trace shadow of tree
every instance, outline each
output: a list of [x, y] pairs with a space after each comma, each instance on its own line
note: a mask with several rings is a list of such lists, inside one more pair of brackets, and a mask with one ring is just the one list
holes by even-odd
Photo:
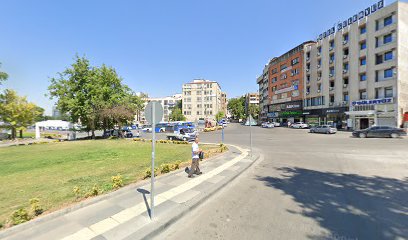
[[259, 181], [264, 181], [266, 185], [281, 190], [286, 194], [292, 196], [303, 210], [299, 212], [287, 211], [315, 219], [321, 226], [329, 231], [330, 235], [323, 236], [319, 235], [309, 235], [309, 239], [408, 239], [408, 178], [402, 180], [380, 177], [366, 177], [353, 174], [342, 174], [323, 172], [300, 168], [279, 168], [282, 177], [257, 177]]

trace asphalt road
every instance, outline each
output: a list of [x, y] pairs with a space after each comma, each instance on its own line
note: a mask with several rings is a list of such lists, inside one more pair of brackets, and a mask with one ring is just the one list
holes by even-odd
[[[299, 130], [283, 128], [267, 129], [252, 127], [254, 151], [259, 151], [264, 155], [264, 159], [260, 159], [249, 169], [221, 191], [166, 230], [156, 239], [317, 239], [408, 239], [408, 138], [400, 139], [360, 139], [350, 137], [351, 133], [341, 132], [334, 135], [311, 134], [306, 130]], [[225, 142], [249, 147], [249, 128], [231, 123], [225, 131]], [[221, 132], [215, 133], [202, 133], [199, 138], [203, 142], [221, 142]]]

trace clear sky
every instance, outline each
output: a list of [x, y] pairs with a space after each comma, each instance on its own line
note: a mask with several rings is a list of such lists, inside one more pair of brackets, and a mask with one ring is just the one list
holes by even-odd
[[[154, 97], [165, 96], [180, 93], [182, 84], [190, 81], [195, 78], [203, 78], [218, 81], [230, 98], [249, 92], [257, 91], [256, 78], [270, 58], [279, 55], [305, 41], [315, 39], [318, 34], [376, 2], [376, 0], [316, 0], [312, 1], [296, 0], [279, 1], [265, 0], [160, 0], [119, 0], [115, 1], [93, 0], [25, 0], [0, 0], [0, 54], [1, 70], [7, 72], [10, 76], [4, 87], [16, 89], [20, 95], [26, 95], [29, 100], [46, 109], [46, 113], [50, 115], [53, 102], [46, 96], [49, 78], [62, 71], [73, 62], [75, 54], [87, 56], [93, 65], [107, 64], [114, 67], [127, 84], [136, 92], [143, 91]], [[386, 1], [387, 6], [395, 1]]]

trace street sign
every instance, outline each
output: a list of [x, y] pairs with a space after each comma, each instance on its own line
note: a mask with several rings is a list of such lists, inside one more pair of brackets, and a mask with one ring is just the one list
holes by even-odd
[[[152, 125], [156, 124], [160, 122], [163, 116], [163, 109], [162, 105], [159, 102], [155, 101], [151, 101], [153, 102], [149, 102], [145, 108], [145, 117], [148, 123], [152, 124]], [[153, 104], [155, 108], [154, 115], [154, 121], [153, 118]]]
[[156, 140], [155, 133], [156, 133], [155, 129], [155, 125], [160, 122], [163, 116], [163, 109], [162, 105], [158, 102], [157, 101], [153, 101], [148, 103], [145, 109], [145, 117], [148, 122], [152, 125], [152, 151], [151, 172], [151, 189], [150, 193], [151, 197], [150, 214], [151, 219], [153, 220], [154, 216], [154, 195], [155, 169], [154, 167], [155, 163], [155, 144]]

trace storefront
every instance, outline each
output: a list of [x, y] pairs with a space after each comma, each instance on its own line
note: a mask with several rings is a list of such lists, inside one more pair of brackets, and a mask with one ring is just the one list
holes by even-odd
[[302, 108], [302, 101], [291, 101], [293, 102], [288, 102], [284, 103], [269, 105], [268, 110], [269, 110], [267, 115], [268, 121], [273, 122], [278, 122], [282, 124], [284, 124], [288, 122], [294, 123], [295, 122], [300, 122], [304, 121], [304, 118]]
[[384, 99], [363, 100], [357, 101], [353, 101], [351, 111], [345, 113], [350, 116], [349, 126], [356, 130], [368, 128], [375, 125], [380, 126], [388, 126], [397, 127], [397, 111], [394, 103], [392, 98], [382, 98]]
[[340, 107], [338, 108], [330, 108], [320, 109], [304, 110], [303, 112], [304, 118], [306, 123], [312, 126], [321, 125], [330, 125], [337, 128], [338, 129], [346, 129], [347, 127], [347, 115], [344, 113], [348, 111], [348, 107]]

